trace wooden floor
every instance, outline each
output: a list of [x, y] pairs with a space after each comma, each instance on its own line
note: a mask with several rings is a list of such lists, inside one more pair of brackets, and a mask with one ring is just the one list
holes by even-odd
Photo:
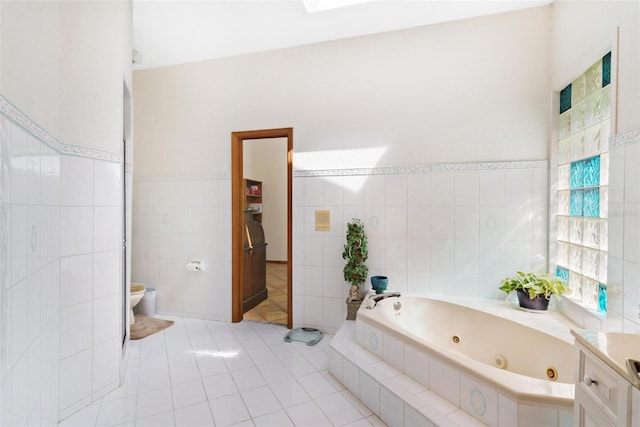
[[276, 323], [287, 325], [287, 264], [267, 262], [266, 267], [266, 280], [267, 284], [268, 298], [257, 306], [243, 314], [243, 319], [257, 321]]

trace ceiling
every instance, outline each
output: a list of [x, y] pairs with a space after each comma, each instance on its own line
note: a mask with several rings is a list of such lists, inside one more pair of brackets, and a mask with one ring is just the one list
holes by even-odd
[[504, 12], [550, 4], [553, 0], [400, 0], [279, 0], [133, 0], [133, 48], [138, 51], [134, 70], [152, 68], [295, 46], [402, 29]]

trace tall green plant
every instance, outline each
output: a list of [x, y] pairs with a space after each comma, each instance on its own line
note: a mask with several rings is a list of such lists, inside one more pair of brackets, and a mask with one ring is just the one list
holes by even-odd
[[365, 263], [368, 257], [368, 243], [367, 236], [364, 229], [364, 225], [359, 218], [354, 218], [347, 224], [346, 241], [342, 255], [343, 259], [347, 261], [343, 269], [343, 276], [345, 281], [351, 284], [352, 288], [350, 294], [350, 300], [360, 298], [360, 285], [366, 281], [368, 274], [368, 268]]

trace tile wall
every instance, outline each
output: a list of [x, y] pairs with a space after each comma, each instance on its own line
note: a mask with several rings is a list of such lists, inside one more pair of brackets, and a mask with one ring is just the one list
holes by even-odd
[[118, 386], [122, 351], [121, 321], [122, 311], [121, 267], [122, 167], [116, 156], [61, 144], [4, 99], [0, 97], [0, 220], [1, 344], [1, 425], [53, 425]]
[[[547, 161], [472, 164], [424, 165], [357, 170], [299, 171], [294, 172], [293, 301], [294, 326], [316, 327], [328, 332], [336, 332], [346, 315], [347, 287], [342, 278], [342, 252], [346, 222], [355, 217], [363, 218], [368, 235], [370, 275], [383, 274], [390, 278], [389, 289], [421, 294], [461, 295], [479, 297], [504, 297], [497, 289], [501, 279], [519, 269], [547, 270]], [[222, 175], [209, 177], [137, 177], [134, 183], [133, 278], [157, 289], [158, 312], [218, 320], [230, 320], [231, 304], [230, 178]], [[327, 232], [315, 231], [314, 220], [317, 209], [330, 210], [332, 228]], [[202, 272], [187, 272], [185, 266], [190, 259], [204, 259], [207, 268]]]
[[[433, 294], [493, 298], [505, 297], [497, 289], [503, 277], [520, 269], [547, 270], [547, 162], [506, 163], [427, 165], [344, 172], [340, 177], [332, 170], [331, 175], [322, 171], [298, 171], [294, 181], [294, 323], [336, 331], [346, 316], [346, 299], [348, 288], [342, 277], [343, 261], [341, 257], [346, 223], [355, 216], [364, 221], [369, 240], [369, 258], [367, 262], [371, 275], [385, 275], [389, 277], [389, 289], [416, 294]], [[314, 219], [317, 208], [331, 211], [331, 232], [315, 232]]]
[[[133, 210], [133, 255], [132, 280], [144, 283], [157, 290], [156, 305], [158, 312], [214, 320], [231, 320], [231, 179], [227, 176], [210, 177], [147, 177], [134, 179]], [[185, 267], [191, 259], [204, 261], [204, 270], [199, 272], [188, 272]]]

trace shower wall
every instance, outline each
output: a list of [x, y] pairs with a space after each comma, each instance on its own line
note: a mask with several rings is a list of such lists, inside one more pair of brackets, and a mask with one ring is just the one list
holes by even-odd
[[0, 326], [0, 425], [53, 425], [118, 386], [122, 368], [122, 336], [120, 330], [122, 311], [121, 263], [123, 83], [131, 81], [131, 4], [126, 2], [3, 1], [0, 10]]

